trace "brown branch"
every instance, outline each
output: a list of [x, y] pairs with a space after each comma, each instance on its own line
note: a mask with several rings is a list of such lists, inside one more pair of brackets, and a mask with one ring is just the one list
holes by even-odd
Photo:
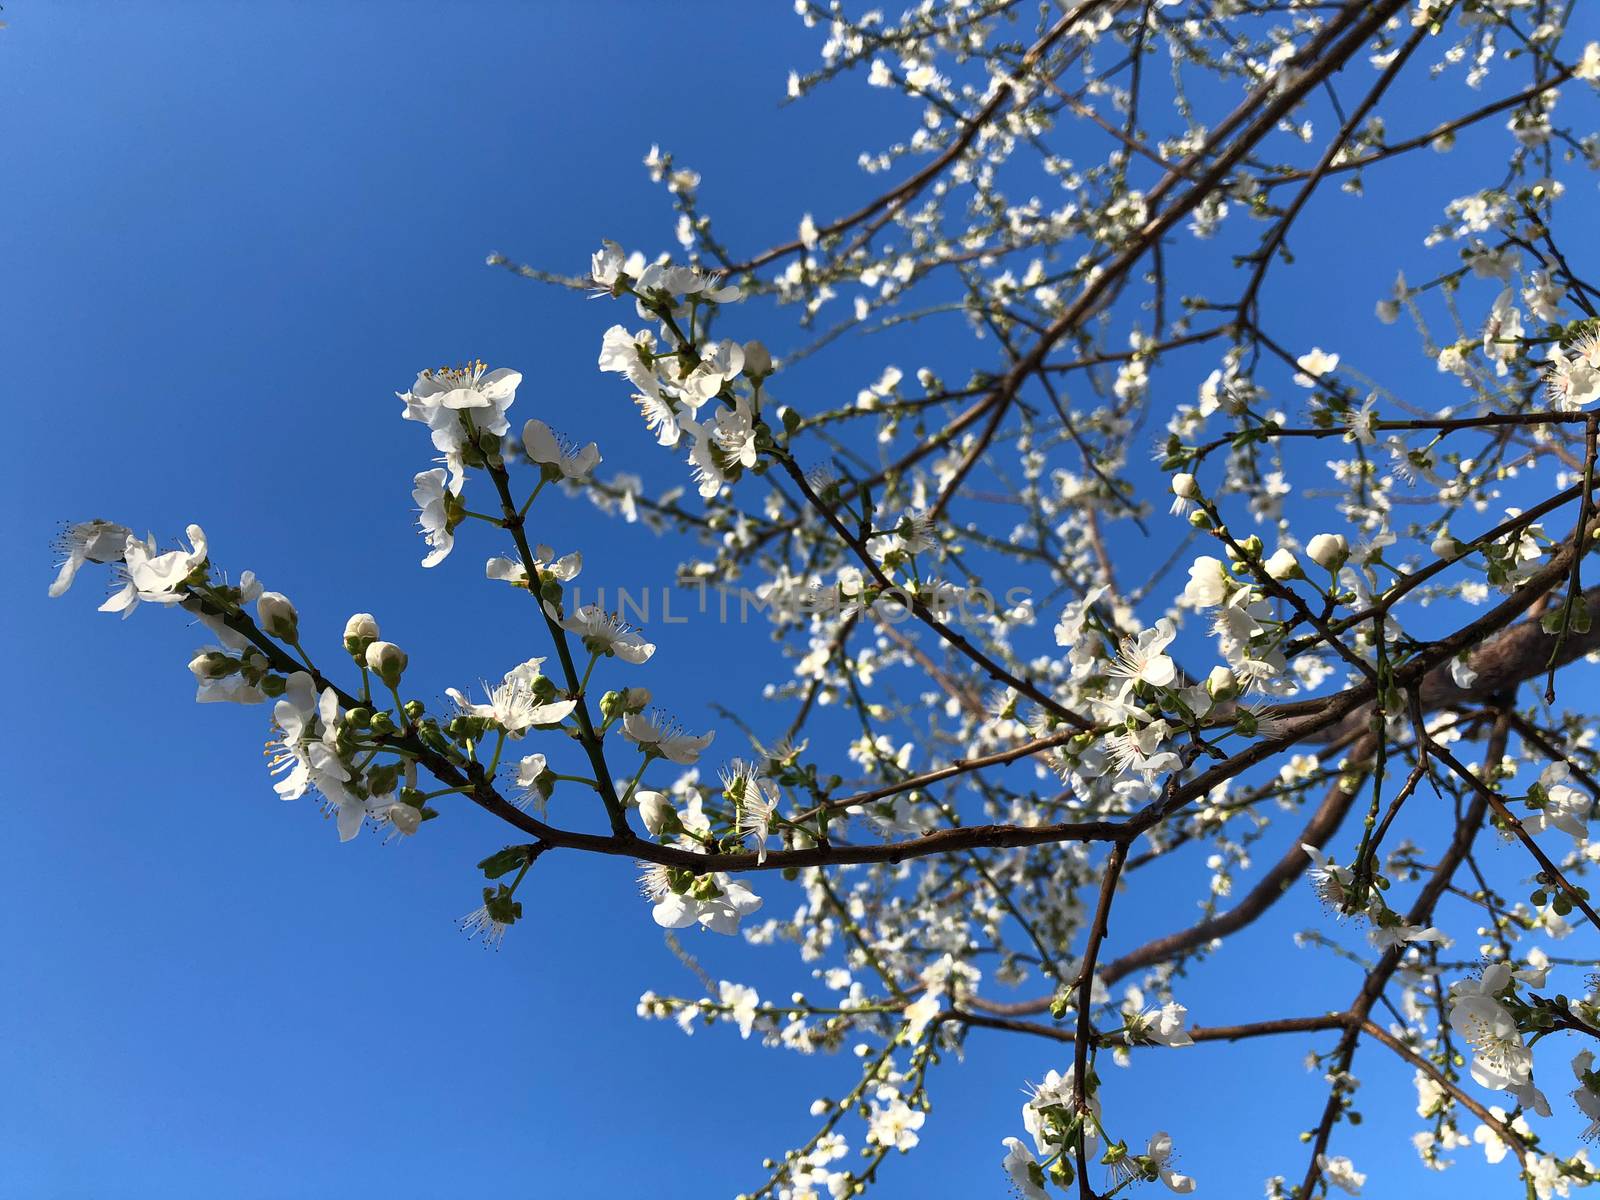
[[[1336, 780], [1292, 846], [1236, 906], [1179, 931], [1152, 940], [1107, 963], [1100, 976], [1108, 986], [1139, 969], [1172, 959], [1251, 924], [1278, 901], [1302, 874], [1310, 861], [1300, 845], [1323, 846], [1343, 821], [1365, 781], [1368, 761], [1376, 749], [1376, 737], [1369, 734], [1352, 747], [1350, 761], [1354, 764]], [[1015, 1003], [983, 1003], [986, 1011], [1019, 1015], [1043, 1012], [1050, 1008], [1050, 997]]]
[[1499, 794], [1437, 742], [1429, 739], [1429, 750], [1474, 790], [1540, 865], [1542, 875], [1549, 884], [1560, 887], [1572, 904], [1579, 909], [1596, 929], [1600, 931], [1600, 918], [1583, 893], [1571, 883], [1531, 836], [1518, 818], [1507, 808]]
[[[1283, 72], [1253, 91], [1234, 111], [1209, 133], [1206, 142], [1152, 188], [1145, 201], [1153, 209], [1179, 182], [1190, 177], [1196, 165], [1217, 153], [1193, 184], [1148, 221], [1128, 245], [1117, 254], [1037, 340], [1033, 348], [1008, 371], [984, 405], [999, 412], [1009, 407], [1025, 380], [1040, 368], [1056, 343], [1088, 317], [1159, 240], [1212, 193], [1247, 153], [1277, 127], [1277, 123], [1326, 77], [1341, 68], [1394, 13], [1405, 7], [1405, 0], [1381, 0], [1377, 3], [1347, 3]], [[980, 436], [968, 450], [943, 486], [932, 511], [941, 512], [982, 455], [1000, 422], [993, 416]], [[1218, 154], [1215, 149], [1242, 124], [1243, 130]]]
[[[1434, 908], [1451, 883], [1452, 876], [1466, 858], [1486, 816], [1489, 806], [1486, 792], [1480, 792], [1457, 823], [1450, 846], [1404, 918], [1407, 925], [1427, 925]], [[1363, 1028], [1407, 950], [1405, 943], [1388, 949], [1365, 978], [1361, 990], [1348, 1010], [1352, 1023], [1334, 1051], [1336, 1077], [1349, 1071]], [[1328, 1145], [1334, 1125], [1342, 1111], [1341, 1092], [1337, 1084], [1331, 1091], [1313, 1138], [1307, 1171], [1298, 1195], [1309, 1197], [1322, 1172], [1318, 1160]], [[1484, 762], [1491, 767], [1499, 763], [1504, 753], [1510, 725], [1502, 718], [1497, 721], [1486, 743]]]
[[1273, 227], [1257, 252], [1258, 260], [1237, 306], [1240, 321], [1251, 319], [1257, 310], [1257, 298], [1274, 256], [1286, 238], [1291, 227], [1357, 128], [1385, 93], [1429, 32], [1427, 25], [1420, 25], [1407, 39], [1359, 105], [1351, 113], [1329, 144], [1305, 184]]
[[1074, 1049], [1074, 1111], [1083, 1120], [1076, 1145], [1080, 1200], [1098, 1200], [1089, 1182], [1086, 1158], [1088, 1106], [1086, 1100], [1088, 1057], [1091, 1041], [1091, 1011], [1096, 959], [1108, 931], [1110, 912], [1118, 880], [1127, 855], [1127, 843], [1117, 843], [1112, 849], [1105, 867], [1097, 905], [1075, 987], [1077, 992], [1077, 1039]]

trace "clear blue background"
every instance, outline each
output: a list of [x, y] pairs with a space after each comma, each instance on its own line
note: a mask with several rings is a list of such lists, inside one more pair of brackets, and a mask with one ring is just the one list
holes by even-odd
[[[851, 1062], [765, 1051], [721, 1027], [693, 1037], [633, 1018], [643, 989], [696, 994], [635, 895], [630, 864], [549, 856], [526, 895], [530, 917], [494, 956], [467, 944], [451, 922], [477, 901], [474, 862], [504, 840], [489, 818], [456, 809], [404, 847], [340, 843], [309, 803], [279, 804], [258, 761], [263, 711], [189, 707], [188, 651], [204, 639], [170, 614], [142, 611], [126, 624], [91, 612], [101, 584], [92, 568], [66, 602], [46, 602], [50, 536], [59, 521], [103, 515], [170, 538], [192, 519], [205, 525], [217, 563], [252, 570], [299, 602], [304, 629], [331, 650], [348, 612], [367, 608], [412, 655], [414, 690], [431, 696], [542, 651], [517, 597], [478, 582], [490, 543], [476, 531], [442, 568], [421, 572], [408, 488], [430, 452], [393, 397], [421, 366], [477, 356], [527, 373], [513, 416], [546, 415], [579, 439], [599, 438], [609, 465], [676, 482], [616, 383], [593, 369], [600, 330], [625, 315], [484, 267], [487, 251], [579, 273], [601, 235], [652, 251], [670, 245], [671, 216], [638, 161], [653, 140], [702, 170], [721, 237], [747, 251], [791, 236], [800, 212], [835, 213], [874, 190], [853, 158], [908, 131], [915, 114], [856, 83], [780, 110], [785, 71], [814, 63], [816, 42], [782, 4], [42, 4], [21, 0], [0, 35], [0, 262], [13, 467], [7, 474], [10, 566], [5, 573], [9, 816], [0, 861], [0, 1197], [421, 1197], [481, 1194], [723, 1196], [760, 1182], [759, 1159], [805, 1139], [810, 1099], [848, 1087]], [[1266, 1174], [1304, 1171], [1296, 1134], [1320, 1113], [1322, 1084], [1296, 1068], [1310, 1038], [1201, 1048], [1110, 1075], [1108, 1102], [1132, 1137], [1168, 1127], [1207, 1195], [1255, 1194]], [[1063, 1047], [979, 1032], [937, 1081], [923, 1148], [884, 1174], [884, 1196], [1000, 1196], [999, 1139], [1017, 1132], [1021, 1083], [1069, 1061]], [[1319, 201], [1316, 254], [1358, 238], [1381, 253], [1270, 295], [1285, 326], [1325, 340], [1321, 304], [1365, 314], [1400, 256], [1429, 271], [1419, 235], [1471, 165], [1464, 150], [1372, 179], [1368, 202]], [[1202, 1024], [1306, 1012], [1346, 1001], [1358, 980], [1347, 964], [1311, 970], [1289, 933], [1325, 921], [1299, 894], [1182, 993]], [[713, 724], [708, 698], [743, 712], [764, 732], [788, 718], [757, 700], [773, 656], [762, 629], [696, 627], [670, 639], [639, 678], [694, 724]], [[1477, 1166], [1430, 1178], [1412, 1165], [1409, 1073], [1369, 1046], [1358, 1059], [1367, 1123], [1336, 1143], [1375, 1177], [1368, 1194], [1451, 1196], [1465, 1186], [1512, 1187]], [[544, 539], [586, 553], [588, 581], [666, 585], [679, 554], [644, 531], [561, 499], [541, 509]], [[715, 975], [752, 981], [771, 997], [821, 989], [787, 953], [705, 937], [685, 939]], [[1405, 332], [1368, 327], [1360, 337], [1392, 381], [1440, 386]], [[1190, 920], [1192, 884], [1177, 902], [1131, 902], [1113, 928], [1113, 950]], [[876, 376], [882, 352], [847, 344], [814, 379], [847, 396]], [[1396, 214], [1394, 238], [1372, 233], [1377, 211]], [[768, 880], [768, 906], [785, 913], [793, 899]], [[723, 722], [718, 749], [738, 753], [737, 732]]]

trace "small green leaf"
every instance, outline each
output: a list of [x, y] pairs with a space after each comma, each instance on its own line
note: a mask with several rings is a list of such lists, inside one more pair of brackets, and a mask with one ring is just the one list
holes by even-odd
[[486, 878], [493, 880], [521, 867], [527, 860], [527, 848], [520, 846], [514, 846], [505, 848], [481, 861], [477, 867], [484, 872]]

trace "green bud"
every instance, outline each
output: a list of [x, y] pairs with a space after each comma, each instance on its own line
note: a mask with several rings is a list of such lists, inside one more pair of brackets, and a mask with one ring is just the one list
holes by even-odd
[[362, 661], [366, 648], [379, 639], [379, 627], [374, 617], [368, 613], [358, 613], [350, 617], [344, 630], [343, 641], [346, 651], [359, 662]]
[[1239, 551], [1230, 546], [1225, 548], [1230, 559], [1238, 559], [1242, 553], [1244, 557], [1251, 559], [1260, 559], [1264, 545], [1262, 539], [1257, 535], [1253, 534], [1239, 543]]
[[196, 655], [189, 663], [189, 668], [198, 680], [204, 681], [224, 678], [240, 670], [241, 664], [227, 655], [214, 651], [207, 651]]
[[365, 655], [366, 665], [390, 688], [397, 687], [409, 660], [404, 651], [394, 643], [383, 641], [375, 641], [366, 648]]
[[401, 767], [399, 763], [393, 762], [371, 768], [367, 774], [368, 787], [372, 795], [386, 795], [394, 791], [398, 781]]
[[1211, 670], [1205, 684], [1208, 694], [1215, 700], [1220, 702], [1232, 699], [1239, 694], [1239, 685], [1234, 672], [1226, 666], [1217, 666]]

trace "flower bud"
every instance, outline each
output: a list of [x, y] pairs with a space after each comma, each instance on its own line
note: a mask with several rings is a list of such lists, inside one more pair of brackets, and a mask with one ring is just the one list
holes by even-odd
[[367, 646], [378, 640], [380, 636], [378, 624], [371, 613], [357, 613], [348, 619], [343, 636], [346, 652], [359, 659], [363, 655]]
[[642, 790], [636, 796], [641, 818], [647, 830], [653, 836], [679, 831], [682, 827], [676, 812], [667, 796], [657, 791]]
[[399, 782], [400, 764], [396, 762], [391, 762], [372, 767], [367, 774], [367, 786], [371, 795], [376, 796], [388, 795], [394, 792]]
[[600, 711], [605, 718], [614, 719], [630, 713], [638, 713], [648, 706], [651, 700], [650, 690], [639, 686], [618, 691], [609, 691], [603, 695], [600, 701]]
[[391, 642], [375, 641], [365, 649], [365, 663], [388, 686], [392, 688], [397, 687], [408, 662], [407, 656], [401, 648]]
[[1279, 548], [1264, 562], [1264, 569], [1271, 578], [1281, 582], [1287, 579], [1298, 577], [1303, 574], [1294, 554], [1285, 548]]
[[1199, 498], [1201, 494], [1194, 476], [1189, 473], [1177, 473], [1171, 479], [1171, 490], [1175, 496], [1187, 500], [1194, 500]]
[[1447, 560], [1453, 560], [1460, 557], [1464, 553], [1466, 548], [1461, 542], [1446, 531], [1441, 532], [1431, 545], [1431, 550], [1437, 557]]
[[1264, 549], [1264, 544], [1259, 536], [1253, 534], [1238, 542], [1238, 550], [1231, 545], [1225, 547], [1226, 553], [1230, 560], [1237, 563], [1243, 560], [1260, 558]]
[[257, 602], [258, 621], [262, 629], [270, 635], [291, 644], [298, 640], [298, 615], [293, 605], [284, 594], [274, 592], [263, 592]]
[[212, 680], [226, 677], [239, 669], [239, 663], [222, 653], [215, 651], [203, 651], [195, 656], [189, 663], [189, 668], [198, 680]]
[[1212, 669], [1205, 683], [1206, 692], [1215, 700], [1220, 702], [1231, 699], [1238, 695], [1239, 689], [1238, 682], [1234, 672], [1227, 666], [1217, 666]]
[[1319, 534], [1310, 539], [1306, 549], [1309, 557], [1320, 566], [1332, 572], [1337, 571], [1349, 557], [1348, 543], [1343, 535], [1335, 534]]
[[773, 363], [770, 353], [761, 341], [753, 340], [743, 344], [744, 364], [744, 371], [747, 375], [764, 377], [773, 373]]

